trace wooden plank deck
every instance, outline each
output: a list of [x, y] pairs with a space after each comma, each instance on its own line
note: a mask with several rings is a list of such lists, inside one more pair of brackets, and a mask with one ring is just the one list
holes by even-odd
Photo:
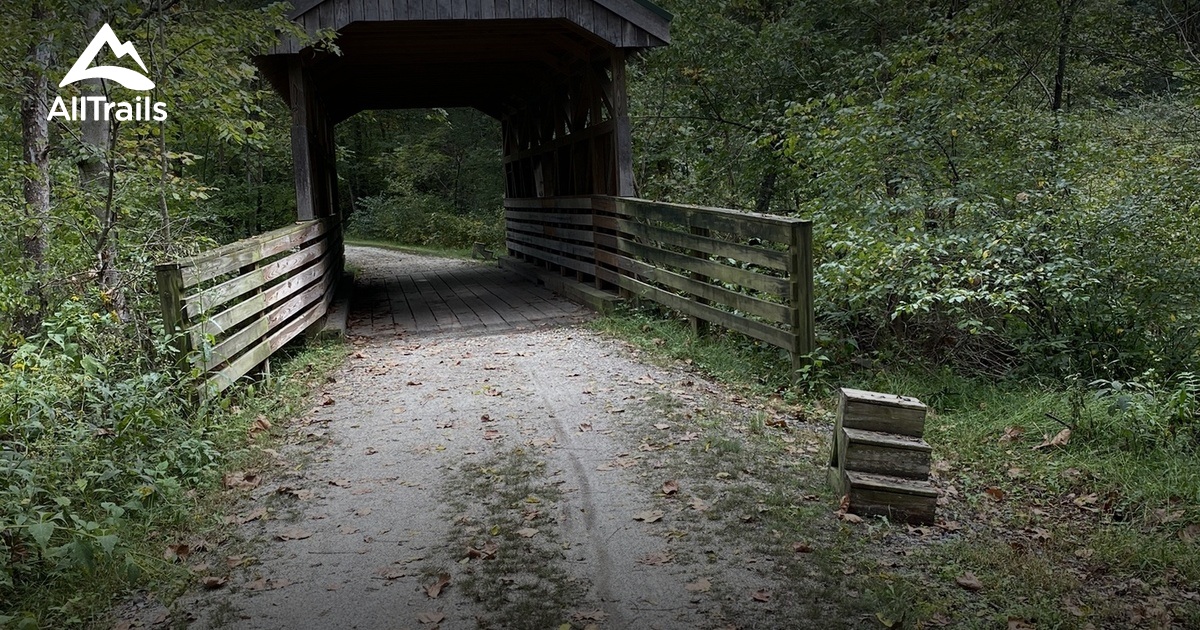
[[353, 289], [348, 333], [371, 336], [404, 334], [409, 335], [471, 333], [500, 333], [504, 331], [579, 322], [590, 316], [592, 311], [565, 299], [513, 272], [485, 264], [465, 264], [460, 261], [449, 261], [440, 267], [429, 258], [404, 255], [372, 260], [361, 254], [365, 247], [348, 252], [350, 262], [360, 270]]

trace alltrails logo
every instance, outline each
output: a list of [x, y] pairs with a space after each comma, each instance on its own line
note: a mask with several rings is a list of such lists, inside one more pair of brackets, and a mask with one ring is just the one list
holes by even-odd
[[[132, 43], [120, 41], [107, 22], [100, 29], [60, 83], [59, 88], [86, 79], [108, 79], [132, 90], [147, 91], [154, 88], [154, 82], [144, 75], [132, 69], [116, 66], [88, 67], [106, 44], [118, 59], [129, 55], [145, 73], [146, 67]], [[62, 97], [58, 96], [54, 100], [48, 116], [49, 121], [58, 116], [71, 121], [91, 120], [144, 121], [162, 121], [167, 118], [166, 105], [162, 102], [152, 103], [150, 97], [137, 97], [133, 102], [121, 101], [108, 101], [105, 96], [71, 97], [69, 108]]]

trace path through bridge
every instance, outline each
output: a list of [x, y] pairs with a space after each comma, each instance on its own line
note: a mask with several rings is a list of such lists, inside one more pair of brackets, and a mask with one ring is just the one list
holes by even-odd
[[[696, 480], [670, 462], [672, 452], [695, 447], [714, 432], [745, 425], [751, 415], [768, 413], [691, 373], [646, 365], [630, 347], [580, 326], [587, 312], [491, 265], [355, 247], [348, 249], [348, 265], [357, 271], [359, 301], [349, 319], [353, 354], [325, 387], [314, 393], [310, 412], [287, 426], [288, 445], [278, 451], [280, 473], [249, 493], [235, 511], [232, 538], [210, 552], [209, 565], [228, 572], [229, 582], [218, 590], [198, 591], [176, 603], [194, 628], [663, 628], [776, 627], [813, 598], [804, 587], [780, 584], [778, 568], [770, 557], [754, 551], [753, 527], [710, 508], [739, 487], [729, 474], [706, 468]], [[753, 592], [776, 593], [768, 603], [750, 598]], [[451, 317], [439, 309], [460, 300]]]

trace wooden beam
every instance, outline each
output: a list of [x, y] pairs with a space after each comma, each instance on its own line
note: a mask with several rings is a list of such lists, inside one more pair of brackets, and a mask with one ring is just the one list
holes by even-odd
[[291, 138], [298, 221], [309, 221], [317, 216], [313, 186], [314, 176], [311, 131], [313, 93], [298, 55], [289, 60], [289, 80], [291, 103]]

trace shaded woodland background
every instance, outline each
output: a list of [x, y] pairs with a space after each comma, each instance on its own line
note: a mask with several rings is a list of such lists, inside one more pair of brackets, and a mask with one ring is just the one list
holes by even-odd
[[[633, 60], [630, 71], [636, 174], [640, 197], [806, 217], [814, 220], [820, 384], [854, 369], [912, 365], [1047, 387], [1108, 414], [1093, 438], [1126, 448], [1194, 453], [1200, 442], [1200, 142], [1200, 5], [1189, 0], [1103, 0], [931, 1], [662, 0], [674, 14], [673, 45]], [[13, 602], [47, 584], [69, 583], [99, 571], [137, 582], [149, 563], [137, 551], [138, 532], [187, 519], [190, 489], [210, 482], [222, 461], [229, 401], [196, 410], [186, 395], [188, 375], [170, 360], [159, 314], [153, 264], [283, 225], [295, 218], [287, 110], [249, 61], [286, 23], [286, 5], [237, 0], [154, 0], [139, 2], [39, 0], [2, 5], [0, 35], [0, 356], [0, 601]], [[338, 126], [340, 192], [352, 237], [450, 249], [503, 241], [499, 125], [475, 111], [366, 112]], [[135, 43], [171, 116], [163, 123], [86, 124], [45, 121], [49, 101], [93, 87], [55, 86], [103, 21]], [[331, 33], [316, 45], [337, 49]]]

